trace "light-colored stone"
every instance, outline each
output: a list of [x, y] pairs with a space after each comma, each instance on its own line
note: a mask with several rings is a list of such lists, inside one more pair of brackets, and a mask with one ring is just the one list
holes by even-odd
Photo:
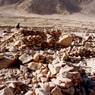
[[15, 85], [12, 81], [8, 86], [8, 87], [15, 88]]
[[65, 47], [66, 47], [70, 46], [73, 41], [73, 37], [70, 35], [64, 35], [61, 37], [60, 38], [58, 42], [59, 44]]
[[49, 84], [50, 90], [54, 88], [56, 86], [53, 82], [49, 82]]
[[41, 68], [40, 67], [42, 66], [42, 63], [35, 62], [31, 62], [28, 64], [28, 68], [32, 70], [36, 70]]
[[8, 46], [8, 50], [11, 52], [16, 52], [17, 50], [18, 49], [14, 46], [10, 46], [9, 48]]
[[51, 73], [51, 75], [53, 75], [57, 74], [57, 71], [52, 64], [48, 64], [48, 67]]
[[55, 78], [52, 78], [51, 81], [53, 83], [56, 85], [58, 85], [62, 82], [61, 81]]
[[39, 53], [35, 53], [37, 54], [34, 54], [33, 59], [35, 61], [39, 61], [40, 54]]
[[63, 73], [68, 72], [74, 69], [74, 67], [65, 66], [65, 67], [60, 69], [59, 74], [65, 74]]
[[48, 46], [52, 47], [56, 42], [57, 41], [53, 38], [51, 37], [47, 39]]
[[37, 78], [35, 77], [33, 77], [32, 80], [32, 82], [30, 83], [34, 84], [38, 82]]
[[30, 62], [32, 60], [32, 56], [27, 54], [28, 53], [26, 53], [22, 54], [19, 58], [19, 60], [21, 60], [23, 64]]
[[59, 63], [55, 64], [54, 63], [54, 67], [58, 73], [60, 71], [61, 67], [66, 65], [67, 64], [60, 61]]
[[45, 57], [43, 56], [43, 52], [38, 53], [34, 54], [33, 59], [35, 62], [43, 62], [43, 61]]

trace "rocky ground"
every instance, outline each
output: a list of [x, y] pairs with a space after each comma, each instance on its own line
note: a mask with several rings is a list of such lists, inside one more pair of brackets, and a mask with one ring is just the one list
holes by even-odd
[[[95, 10], [94, 6], [95, 4], [95, 0], [0, 0], [0, 95], [95, 95], [95, 17]], [[22, 27], [13, 27], [20, 22]]]
[[95, 93], [95, 36], [94, 31], [95, 33], [95, 28], [75, 27], [63, 27], [62, 29], [49, 27], [31, 27], [33, 28], [26, 27], [22, 28], [16, 27], [17, 28], [9, 27], [1, 27], [0, 30], [0, 82], [0, 95], [94, 95]]

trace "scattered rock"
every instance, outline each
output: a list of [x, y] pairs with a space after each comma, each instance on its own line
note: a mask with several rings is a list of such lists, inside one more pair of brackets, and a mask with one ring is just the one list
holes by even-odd
[[72, 43], [73, 41], [73, 37], [70, 35], [64, 35], [61, 37], [60, 38], [58, 42], [59, 44], [65, 47], [69, 47]]
[[34, 54], [33, 59], [34, 61], [38, 62], [40, 57], [40, 55], [41, 54], [38, 53]]
[[35, 62], [32, 62], [28, 63], [28, 68], [32, 70], [36, 70], [41, 68], [40, 67], [42, 66], [42, 63]]
[[8, 50], [11, 52], [17, 52], [18, 49], [14, 46], [10, 46], [12, 47], [8, 47]]
[[[57, 30], [48, 30], [47, 32], [39, 29], [40, 31], [29, 29], [31, 28], [27, 28], [23, 29], [14, 29], [14, 32], [11, 31], [9, 34], [12, 32], [11, 36], [7, 34], [5, 38], [0, 41], [0, 91], [0, 95], [28, 95], [78, 95], [87, 95], [85, 94], [91, 95], [88, 93], [94, 93], [95, 83], [95, 70], [94, 66], [95, 54], [95, 46], [94, 48], [95, 42], [95, 37], [87, 37], [86, 41], [84, 36], [78, 36], [73, 31], [73, 35], [66, 32], [65, 33], [61, 31]], [[18, 68], [14, 68], [10, 67], [13, 65], [17, 65], [15, 67], [18, 65], [20, 66]], [[6, 89], [8, 89], [9, 93], [7, 94]], [[19, 64], [19, 61], [20, 62], [24, 63], [23, 64]], [[78, 28], [78, 27], [74, 30], [75, 32]], [[71, 31], [69, 28], [67, 30]]]
[[32, 61], [32, 56], [28, 54], [25, 53], [19, 57], [19, 60], [22, 61], [23, 64], [27, 63], [31, 61]]

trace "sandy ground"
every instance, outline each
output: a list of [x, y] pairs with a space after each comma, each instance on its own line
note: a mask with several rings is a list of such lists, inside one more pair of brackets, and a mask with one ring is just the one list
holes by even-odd
[[95, 21], [94, 17], [88, 17], [83, 15], [77, 14], [69, 15], [65, 16], [61, 15], [39, 15], [31, 14], [33, 15], [30, 15], [26, 16], [28, 15], [16, 16], [8, 16], [10, 15], [5, 16], [1, 15], [3, 16], [0, 16], [0, 26], [9, 26], [9, 25], [13, 26], [17, 24], [19, 22], [20, 22], [22, 26], [60, 26], [58, 27], [67, 26], [83, 26], [81, 27], [85, 26], [90, 27], [94, 27], [95, 25]]

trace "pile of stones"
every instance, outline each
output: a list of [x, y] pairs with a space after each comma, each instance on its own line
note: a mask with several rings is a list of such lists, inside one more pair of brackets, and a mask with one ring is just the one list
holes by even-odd
[[64, 31], [58, 30], [53, 30], [55, 29], [48, 31], [46, 30], [42, 31], [38, 31], [31, 29], [26, 29], [23, 28], [19, 29], [12, 29], [12, 31], [5, 37], [0, 41], [0, 95], [94, 95], [95, 93], [95, 71], [94, 67], [95, 55], [95, 35], [91, 35], [91, 34], [87, 35], [85, 32], [85, 36], [78, 35], [73, 33], [64, 33]]

